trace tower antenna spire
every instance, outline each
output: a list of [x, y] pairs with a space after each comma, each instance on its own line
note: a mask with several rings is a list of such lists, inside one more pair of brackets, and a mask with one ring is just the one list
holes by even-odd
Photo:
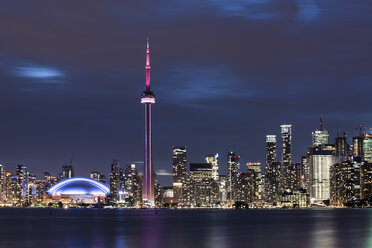
[[321, 114], [320, 116], [320, 131], [324, 131], [323, 126], [323, 118]]
[[149, 34], [147, 34], [147, 40], [146, 57], [146, 67], [145, 65], [146, 73], [146, 91], [150, 91], [150, 67], [151, 69], [150, 62], [150, 53], [149, 38]]

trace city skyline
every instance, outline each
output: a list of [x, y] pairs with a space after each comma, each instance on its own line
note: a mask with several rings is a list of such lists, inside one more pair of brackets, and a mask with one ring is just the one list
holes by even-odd
[[[219, 164], [220, 174], [226, 174], [226, 152], [233, 151], [240, 155], [242, 166], [249, 162], [265, 162], [265, 134], [276, 134], [279, 149], [281, 143], [279, 126], [286, 123], [292, 124], [293, 161], [297, 162], [312, 143], [311, 132], [318, 127], [319, 114], [324, 114], [324, 124], [333, 142], [339, 130], [347, 130], [351, 136], [357, 135], [359, 125], [371, 127], [369, 89], [372, 76], [367, 65], [371, 63], [369, 44], [371, 37], [367, 35], [371, 20], [368, 12], [372, 7], [369, 3], [351, 5], [345, 1], [335, 1], [303, 5], [296, 1], [291, 5], [284, 2], [271, 7], [268, 3], [236, 3], [238, 8], [228, 8], [230, 3], [211, 4], [212, 11], [205, 15], [189, 17], [190, 9], [174, 5], [168, 6], [178, 13], [177, 18], [162, 8], [147, 12], [143, 23], [134, 22], [133, 27], [127, 26], [123, 20], [133, 20], [126, 10], [119, 14], [115, 9], [126, 9], [121, 4], [102, 10], [84, 9], [86, 16], [95, 21], [89, 25], [79, 18], [80, 10], [86, 7], [78, 5], [68, 18], [55, 7], [45, 14], [33, 6], [21, 7], [11, 3], [3, 3], [0, 11], [2, 23], [9, 24], [0, 27], [3, 37], [0, 49], [1, 111], [3, 119], [0, 135], [3, 141], [0, 145], [0, 162], [13, 171], [17, 164], [25, 164], [39, 176], [45, 171], [57, 174], [63, 164], [68, 164], [72, 154], [76, 153], [73, 163], [76, 176], [86, 176], [95, 169], [108, 176], [112, 159], [119, 159], [124, 164], [143, 160], [143, 107], [138, 102], [138, 92], [143, 91], [143, 34], [151, 32], [155, 60], [153, 78], [156, 85], [158, 103], [153, 117], [154, 129], [154, 163], [157, 169], [171, 173], [172, 158], [171, 151], [173, 145], [187, 145], [189, 162], [203, 162], [206, 154], [221, 153]], [[132, 10], [137, 18], [143, 16], [143, 4], [134, 4]], [[163, 185], [170, 185], [171, 177], [158, 176]], [[72, 7], [67, 3], [57, 3], [59, 8]], [[54, 20], [50, 15], [61, 17]], [[196, 3], [202, 8], [204, 3]], [[98, 2], [91, 6], [100, 6]], [[151, 8], [153, 3], [145, 6]]]

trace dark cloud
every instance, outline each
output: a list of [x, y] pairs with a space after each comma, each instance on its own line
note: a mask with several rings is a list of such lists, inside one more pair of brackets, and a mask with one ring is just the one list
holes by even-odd
[[[112, 159], [119, 159], [125, 164], [143, 160], [143, 109], [139, 97], [144, 88], [144, 50], [146, 33], [151, 32], [152, 86], [157, 98], [153, 113], [155, 166], [162, 175], [168, 175], [171, 169], [171, 145], [189, 145], [189, 162], [201, 162], [205, 154], [219, 152], [221, 156], [221, 173], [226, 173], [225, 154], [232, 149], [242, 156], [242, 169], [248, 161], [265, 161], [265, 134], [279, 134], [279, 124], [293, 123], [294, 158], [297, 162], [311, 141], [311, 131], [317, 128], [319, 115], [323, 113], [326, 126], [334, 137], [339, 129], [348, 130], [350, 136], [356, 133], [355, 128], [360, 125], [371, 126], [370, 108], [372, 101], [368, 94], [371, 89], [372, 39], [370, 32], [372, 3], [365, 0], [351, 1], [337, 0], [328, 1], [306, 0], [250, 0], [184, 1], [172, 0], [150, 1], [57, 1], [36, 0], [34, 1], [1, 1], [0, 6], [0, 100], [1, 126], [0, 161], [12, 170], [19, 163], [27, 164], [39, 176], [44, 170], [57, 174], [63, 163], [68, 162], [75, 150], [74, 165], [78, 175], [86, 175], [95, 169], [108, 174]], [[160, 182], [169, 184], [169, 176], [160, 176]]]

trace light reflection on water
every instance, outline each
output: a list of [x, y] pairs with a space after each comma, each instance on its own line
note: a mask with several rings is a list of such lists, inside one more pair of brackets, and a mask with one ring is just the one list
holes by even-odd
[[212, 248], [257, 247], [294, 247], [298, 248], [333, 247], [372, 247], [372, 209], [319, 209], [297, 210], [164, 210], [119, 210], [97, 209], [52, 209], [53, 214], [49, 215], [49, 209], [0, 209], [0, 247], [88, 247], [101, 248], [105, 247], [132, 248], [165, 248], [169, 247], [186, 248], [208, 247]]

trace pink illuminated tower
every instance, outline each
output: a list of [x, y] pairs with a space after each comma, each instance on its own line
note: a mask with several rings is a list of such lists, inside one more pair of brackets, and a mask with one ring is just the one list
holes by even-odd
[[149, 206], [154, 206], [154, 201], [155, 175], [153, 166], [152, 147], [152, 132], [151, 109], [151, 104], [155, 104], [155, 96], [150, 87], [150, 63], [149, 40], [149, 34], [147, 37], [146, 62], [146, 67], [145, 65], [146, 73], [146, 86], [145, 90], [142, 94], [141, 99], [141, 103], [145, 105], [145, 158], [144, 163], [143, 186], [143, 203]]

